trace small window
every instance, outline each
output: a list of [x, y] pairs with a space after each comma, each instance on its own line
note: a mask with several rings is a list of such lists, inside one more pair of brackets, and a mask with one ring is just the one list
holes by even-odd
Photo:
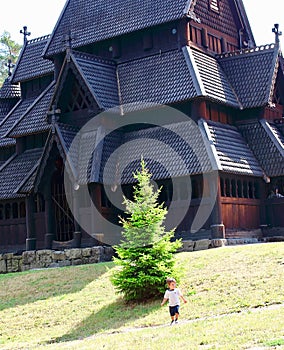
[[17, 204], [16, 202], [12, 204], [12, 215], [13, 219], [14, 219], [18, 218], [18, 202]]
[[209, 0], [210, 8], [210, 10], [214, 11], [219, 13], [219, 0]]
[[20, 217], [23, 218], [26, 216], [25, 202], [20, 202]]
[[5, 219], [10, 219], [11, 215], [11, 206], [9, 203], [5, 205]]

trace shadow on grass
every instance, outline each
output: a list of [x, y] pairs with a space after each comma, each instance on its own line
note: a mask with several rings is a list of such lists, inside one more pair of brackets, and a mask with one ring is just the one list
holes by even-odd
[[158, 299], [142, 304], [125, 304], [123, 300], [121, 299], [118, 301], [108, 305], [99, 310], [97, 313], [93, 313], [81, 322], [69, 333], [65, 334], [62, 336], [47, 342], [48, 344], [79, 340], [83, 339], [101, 332], [108, 332], [115, 333], [120, 328], [127, 324], [144, 317], [161, 307]]
[[53, 269], [31, 270], [30, 271], [0, 276], [0, 311], [10, 308], [21, 306], [50, 298], [68, 294], [76, 293], [84, 289], [87, 285], [100, 277], [113, 267], [113, 263], [101, 263], [97, 264], [93, 264], [58, 268]]

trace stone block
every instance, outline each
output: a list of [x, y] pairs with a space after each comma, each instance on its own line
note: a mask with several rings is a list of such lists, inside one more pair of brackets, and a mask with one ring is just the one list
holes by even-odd
[[35, 263], [36, 259], [36, 251], [27, 251], [23, 252], [22, 256], [23, 260], [23, 264], [26, 265], [33, 263]]
[[99, 262], [100, 258], [99, 256], [93, 256], [89, 258], [89, 262], [90, 264], [97, 263]]
[[96, 247], [92, 247], [91, 250], [91, 256], [102, 256], [104, 253], [104, 247], [100, 246], [94, 246]]
[[73, 266], [82, 265], [82, 260], [80, 259], [74, 259], [73, 258], [72, 263]]
[[8, 274], [10, 272], [19, 272], [19, 260], [15, 259], [9, 259], [6, 261], [7, 265], [7, 270]]
[[66, 258], [68, 259], [75, 260], [73, 259], [78, 259], [82, 257], [82, 249], [78, 248], [75, 248], [71, 249], [67, 249], [64, 251], [66, 255]]
[[58, 268], [59, 267], [59, 263], [57, 262], [53, 262], [47, 267], [50, 268]]
[[213, 248], [223, 247], [227, 245], [228, 244], [226, 239], [212, 239], [211, 241], [211, 245], [209, 245]]
[[65, 251], [52, 251], [51, 258], [52, 256], [52, 260], [57, 261], [62, 261], [66, 260], [66, 255]]
[[59, 261], [58, 263], [60, 268], [61, 267], [70, 266], [71, 264], [70, 260], [62, 260], [64, 261]]
[[82, 256], [85, 257], [90, 257], [92, 254], [92, 248], [83, 248], [82, 251]]
[[0, 260], [0, 273], [5, 273], [7, 272], [6, 259], [5, 261], [2, 257]]
[[188, 252], [192, 252], [194, 247], [194, 241], [190, 240], [186, 240], [182, 241], [182, 248], [181, 246], [180, 251]]
[[36, 260], [39, 265], [38, 267], [41, 268], [41, 267], [45, 267], [49, 266], [52, 262], [52, 250], [40, 250], [36, 252]]
[[112, 260], [112, 258], [114, 254], [114, 249], [112, 247], [106, 246], [105, 246], [103, 250], [103, 254], [100, 259], [102, 261], [103, 258], [103, 261], [108, 261]]
[[13, 259], [14, 255], [13, 253], [4, 253], [3, 255], [3, 259], [8, 260], [9, 260]]
[[194, 242], [194, 251], [204, 250], [208, 249], [210, 244], [210, 240], [208, 239], [201, 239], [203, 240], [198, 240]]

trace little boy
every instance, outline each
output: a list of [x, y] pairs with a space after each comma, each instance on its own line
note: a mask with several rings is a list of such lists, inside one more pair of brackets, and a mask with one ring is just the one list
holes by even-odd
[[171, 325], [175, 324], [173, 323], [178, 323], [179, 312], [180, 302], [180, 298], [182, 299], [184, 303], [187, 303], [187, 301], [183, 296], [181, 292], [177, 287], [176, 289], [176, 280], [173, 278], [167, 278], [166, 282], [168, 286], [168, 288], [165, 293], [164, 296], [161, 306], [163, 306], [169, 299], [169, 310], [171, 318]]

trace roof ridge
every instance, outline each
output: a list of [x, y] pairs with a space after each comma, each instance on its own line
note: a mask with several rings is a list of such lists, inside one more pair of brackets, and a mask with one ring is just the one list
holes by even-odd
[[27, 45], [34, 44], [34, 43], [38, 43], [38, 42], [46, 40], [50, 38], [50, 34], [49, 34], [36, 38], [32, 39], [27, 41]]
[[278, 46], [274, 43], [270, 43], [272, 44], [267, 44], [258, 46], [251, 48], [242, 49], [235, 51], [227, 52], [215, 55], [216, 58], [218, 59], [229, 58], [237, 56], [245, 55], [246, 54], [257, 53], [265, 51], [271, 51], [273, 50]]
[[92, 54], [79, 51], [75, 50], [73, 50], [72, 53], [75, 57], [76, 59], [77, 57], [84, 58], [91, 58], [97, 62], [102, 63], [111, 64], [115, 66], [116, 66], [116, 62], [113, 60], [109, 59], [99, 56]]

